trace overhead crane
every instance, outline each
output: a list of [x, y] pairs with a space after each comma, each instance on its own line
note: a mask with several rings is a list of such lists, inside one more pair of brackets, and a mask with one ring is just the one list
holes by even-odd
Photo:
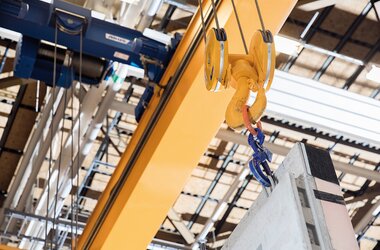
[[[34, 0], [15, 1], [1, 0], [0, 11], [11, 16], [0, 21], [2, 26], [24, 33], [23, 41], [19, 43], [15, 74], [21, 77], [40, 79], [53, 86], [69, 87], [73, 80], [95, 85], [106, 72], [108, 61], [116, 61], [143, 68], [145, 61], [140, 55], [160, 61], [145, 67], [148, 78], [158, 83], [157, 88], [143, 96], [149, 104], [130, 143], [76, 246], [80, 249], [145, 249], [157, 230], [208, 143], [214, 136], [224, 118], [229, 126], [235, 129], [247, 128], [250, 133], [248, 142], [254, 151], [253, 160], [249, 162], [250, 169], [261, 184], [276, 195], [275, 187], [283, 186], [287, 181], [283, 169], [276, 175], [270, 171], [266, 161], [270, 161], [270, 152], [262, 147], [264, 136], [261, 131], [260, 119], [266, 107], [266, 92], [270, 87], [274, 75], [275, 53], [272, 32], [276, 33], [296, 2], [291, 0], [283, 1], [274, 5], [273, 1], [261, 1], [260, 5], [269, 30], [265, 29], [260, 11], [257, 19], [252, 13], [259, 9], [259, 4], [245, 1], [219, 1], [215, 4], [213, 0], [203, 2], [174, 54], [179, 39], [174, 39], [169, 47], [145, 37], [141, 33], [100, 21], [89, 11], [58, 1], [49, 4]], [[249, 220], [234, 233], [225, 248], [240, 249], [246, 242], [238, 239], [251, 232], [243, 228]], [[304, 162], [315, 160], [309, 153], [312, 149], [298, 145], [301, 153], [292, 151], [296, 158]], [[127, 73], [125, 68], [120, 68], [112, 74], [114, 85], [120, 85]], [[40, 38], [55, 43], [59, 40], [65, 45], [66, 49], [59, 48], [40, 43]], [[249, 101], [250, 91], [257, 92], [256, 99], [250, 107], [245, 104]], [[206, 85], [204, 89], [202, 65], [204, 49], [206, 53], [204, 65]], [[244, 34], [252, 37], [249, 49], [245, 43]], [[321, 249], [330, 249], [335, 245], [324, 242]], [[313, 177], [328, 178], [320, 173], [313, 173]], [[86, 63], [90, 66], [85, 71], [79, 64]], [[328, 197], [318, 196], [320, 200], [330, 201]], [[314, 187], [318, 195], [327, 195], [319, 190]], [[309, 234], [312, 245], [317, 243]], [[324, 226], [325, 234], [331, 225]], [[31, 25], [37, 25], [35, 29], [27, 29]], [[105, 50], [94, 50], [98, 45]], [[237, 29], [243, 41], [239, 42]], [[309, 162], [308, 170], [315, 166]], [[51, 68], [58, 79], [49, 72]], [[330, 175], [334, 171], [330, 164]], [[100, 34], [101, 40], [93, 35]], [[195, 241], [194, 249], [199, 247]], [[241, 53], [243, 46], [246, 54]], [[82, 52], [88, 55], [82, 58]], [[261, 31], [256, 31], [261, 24]], [[341, 199], [335, 194], [334, 199]], [[260, 170], [263, 166], [265, 174]], [[58, 27], [62, 33], [57, 33]]]
[[[41, 196], [37, 202], [35, 210], [36, 215], [46, 215], [46, 217], [54, 217], [59, 214], [70, 191], [74, 177], [67, 174], [71, 171], [72, 175], [74, 171], [73, 160], [68, 157], [69, 153], [79, 150], [75, 160], [78, 169], [82, 163], [89, 147], [99, 131], [102, 122], [109, 107], [108, 103], [112, 100], [127, 75], [141, 78], [146, 77], [149, 81], [158, 82], [180, 39], [177, 35], [168, 39], [165, 45], [161, 41], [157, 41], [138, 31], [130, 29], [105, 21], [94, 12], [65, 2], [57, 0], [50, 3], [36, 0], [15, 1], [11, 0], [0, 1], [0, 12], [5, 18], [1, 18], [0, 22], [1, 26], [23, 34], [17, 46], [14, 74], [19, 77], [40, 80], [53, 87], [53, 94], [46, 106], [51, 102], [51, 117], [50, 148], [54, 136], [52, 131], [56, 130], [61, 119], [53, 119], [57, 113], [63, 114], [69, 98], [73, 93], [71, 84], [74, 80], [91, 85], [97, 85], [101, 87], [92, 88], [83, 100], [80, 117], [72, 127], [71, 138], [68, 138], [56, 164], [51, 162], [52, 154], [50, 149], [49, 171], [48, 180]], [[40, 167], [48, 149], [48, 143], [42, 143], [40, 153], [33, 148], [28, 157], [23, 157], [24, 170], [18, 172], [17, 181], [21, 187], [14, 185], [10, 191], [10, 195], [5, 202], [5, 207], [16, 207], [19, 211], [23, 211], [33, 181], [37, 176], [38, 171], [31, 170], [33, 159], [38, 158], [37, 163]], [[41, 228], [44, 223], [38, 222], [32, 222], [27, 225], [26, 234], [32, 234], [37, 238], [42, 236]], [[64, 108], [54, 111], [55, 99], [61, 97]], [[103, 91], [108, 83], [112, 87], [103, 100], [103, 104], [99, 104]], [[67, 88], [63, 96], [56, 92], [62, 92], [55, 87]], [[92, 118], [92, 114], [99, 103], [98, 115]], [[36, 138], [40, 144], [39, 137], [44, 137], [41, 129]], [[27, 243], [23, 240], [19, 246], [28, 247]], [[51, 227], [47, 222], [45, 231], [50, 231]], [[78, 139], [78, 145], [74, 145], [74, 137]], [[36, 247], [41, 248], [43, 244], [39, 241]], [[32, 172], [30, 176], [19, 173]], [[4, 220], [4, 214], [1, 214], [0, 221]], [[33, 154], [43, 156], [32, 158]], [[89, 129], [81, 130], [81, 126]], [[84, 145], [79, 145], [82, 140]]]
[[[272, 42], [273, 38], [269, 30], [256, 31], [260, 26], [260, 19], [251, 14], [256, 11], [252, 1], [228, 1], [203, 1], [201, 6], [204, 14], [197, 12], [180, 44], [175, 52], [178, 40], [173, 40], [172, 46], [168, 48], [160, 43], [144, 37], [141, 33], [102, 22], [92, 16], [90, 11], [73, 7], [61, 1], [54, 1], [51, 5], [35, 0], [17, 1], [16, 10], [8, 19], [0, 21], [2, 26], [24, 33], [23, 41], [19, 45], [15, 73], [22, 77], [40, 79], [49, 84], [52, 76], [45, 70], [55, 64], [59, 55], [58, 86], [67, 87], [75, 79], [91, 84], [96, 84], [106, 72], [106, 65], [110, 59], [142, 68], [145, 61], [141, 59], [141, 54], [159, 60], [161, 64], [151, 64], [146, 68], [148, 77], [157, 82], [159, 87], [148, 97], [152, 99], [130, 143], [86, 227], [80, 239], [77, 247], [81, 249], [143, 249], [147, 246], [207, 145], [216, 132], [224, 118], [229, 126], [235, 129], [246, 127], [254, 136], [260, 136], [260, 118], [266, 107], [265, 91], [269, 90], [274, 73], [275, 50]], [[275, 35], [297, 1], [289, 0], [274, 3], [270, 0], [259, 2], [268, 28]], [[223, 89], [227, 91], [214, 94], [204, 90], [202, 65], [204, 49], [206, 52], [206, 88], [214, 92]], [[14, 1], [3, 0], [0, 10], [8, 14], [15, 9]], [[40, 44], [40, 38], [55, 43], [60, 40], [68, 50], [54, 48], [46, 44]], [[250, 91], [257, 92], [256, 100], [250, 108], [245, 105], [248, 100]], [[238, 29], [243, 39], [242, 32], [252, 39], [249, 49], [239, 38]], [[78, 64], [79, 57], [86, 63], [95, 67], [84, 71]], [[59, 26], [52, 26], [54, 17], [58, 22], [63, 33], [54, 34]], [[201, 34], [208, 29], [208, 35], [204, 45]], [[214, 15], [219, 15], [219, 20], [211, 20]], [[251, 123], [258, 125], [258, 129], [251, 128]], [[241, 53], [244, 44], [246, 55]], [[35, 29], [30, 29], [30, 25], [37, 25]], [[213, 29], [213, 25], [225, 27]], [[82, 58], [81, 52], [89, 55]], [[231, 85], [237, 91], [227, 88]], [[254, 176], [260, 179], [260, 173]], [[96, 50], [101, 46], [104, 50]], [[192, 128], [188, 129], [190, 123]]]
[[[198, 160], [215, 134], [224, 119], [225, 108], [234, 93], [231, 89], [216, 95], [205, 90], [203, 82], [203, 75], [202, 62], [204, 58], [204, 45], [201, 41], [202, 37], [201, 18], [198, 11], [194, 17], [175, 53], [160, 83], [163, 88], [160, 95], [154, 95], [126, 151], [123, 155], [106, 189], [98, 203], [80, 239], [78, 248], [83, 249], [144, 249], [153, 237]], [[219, 17], [220, 25], [224, 27], [229, 38], [229, 48], [231, 52], [239, 53], [243, 48], [238, 31], [231, 1], [218, 1], [216, 8]], [[263, 16], [266, 20], [267, 28], [276, 34], [297, 1], [283, 1], [274, 3], [273, 1], [259, 1]], [[250, 38], [259, 27], [259, 19], [251, 14], [256, 12], [253, 3], [249, 1], [236, 1], [236, 6], [244, 32]], [[213, 26], [211, 1], [203, 1], [202, 6], [205, 14], [207, 27]], [[191, 129], [187, 128], [191, 123]]]
[[[232, 90], [218, 95], [211, 95], [203, 89], [201, 70], [204, 45], [201, 41], [200, 14], [197, 13], [161, 79], [161, 75], [153, 63], [153, 76], [146, 72], [152, 80], [160, 81], [160, 95], [154, 95], [131, 141], [79, 241], [79, 249], [144, 249], [154, 234], [199, 157], [223, 120], [224, 103], [232, 96]], [[171, 54], [171, 50], [161, 53], [166, 50], [159, 44], [144, 38], [137, 32], [107, 24], [93, 17], [89, 11], [77, 8], [60, 1], [55, 1], [51, 4], [35, 0], [16, 1], [3, 0], [1, 11], [10, 17], [2, 20], [0, 25], [24, 33], [23, 41], [19, 45], [15, 74], [23, 77], [44, 80], [47, 84], [68, 87], [74, 79], [91, 84], [96, 83], [105, 72], [106, 62], [97, 58], [101, 57], [142, 67], [139, 54], [146, 54], [165, 63]], [[254, 10], [252, 3], [240, 1], [234, 6], [226, 1], [220, 1], [211, 7], [212, 1], [204, 1], [201, 6], [205, 11], [205, 25], [211, 26], [213, 11], [221, 17], [220, 22], [228, 31], [225, 35], [229, 37], [231, 51], [242, 49], [235, 39], [235, 17], [232, 13], [233, 6], [240, 13], [241, 21], [247, 35], [251, 37], [259, 22], [248, 13]], [[263, 14], [267, 21], [268, 28], [277, 33], [296, 1], [284, 1], [273, 9], [271, 0], [262, 3]], [[59, 41], [67, 47], [67, 51], [39, 43], [39, 38], [55, 43]], [[238, 64], [242, 62], [254, 63], [249, 56], [240, 57], [235, 55], [231, 62], [235, 59]], [[87, 61], [95, 66], [88, 71], [83, 70], [81, 64], [78, 69], [78, 59], [80, 64]], [[256, 116], [256, 120], [262, 113], [266, 105], [261, 105], [260, 111]], [[194, 125], [191, 130], [183, 129], [189, 124]], [[207, 122], [194, 122], [207, 117]], [[184, 151], [175, 152], [179, 145]], [[98, 45], [105, 50], [95, 50]], [[48, 71], [49, 66], [53, 71], [53, 75]], [[90, 55], [82, 58], [82, 53]], [[215, 108], [216, 103], [221, 106]]]
[[[266, 107], [266, 93], [269, 89], [274, 76], [275, 50], [272, 32], [277, 32], [295, 4], [295, 0], [277, 1], [256, 1], [256, 6], [250, 1], [223, 1], [205, 0], [201, 4], [180, 44], [178, 37], [174, 38], [169, 46], [145, 37], [142, 33], [98, 20], [90, 11], [57, 0], [50, 4], [35, 0], [12, 1], [0, 0], [0, 12], [10, 15], [8, 19], [1, 19], [0, 25], [24, 33], [22, 40], [18, 45], [15, 74], [21, 77], [43, 80], [49, 85], [69, 88], [74, 79], [89, 84], [96, 84], [106, 75], [113, 77], [113, 85], [120, 85], [127, 74], [126, 68], [122, 67], [111, 73], [107, 72], [108, 65], [115, 61], [146, 69], [147, 78], [157, 83], [157, 89], [149, 89], [142, 97], [149, 105], [142, 110], [139, 125], [128, 147], [98, 203], [75, 248], [82, 249], [145, 249], [151, 240], [195, 165], [225, 118], [227, 124], [234, 129], [247, 128], [250, 133], [248, 143], [254, 149], [253, 159], [248, 163], [256, 179], [277, 198], [280, 186], [290, 187], [286, 172], [299, 174], [299, 169], [292, 169], [295, 165], [288, 166], [286, 161], [282, 170], [272, 173], [267, 163], [271, 157], [271, 153], [262, 147], [264, 138], [259, 121]], [[260, 211], [257, 207], [280, 199], [259, 198], [259, 202], [226, 244], [225, 249], [241, 249], [247, 247], [244, 236], [253, 232], [246, 225], [256, 220]], [[329, 179], [334, 173], [333, 166], [328, 164], [330, 177], [320, 173], [312, 163], [314, 150], [300, 144], [289, 154], [300, 161], [297, 166], [307, 162], [302, 172], [311, 171], [314, 178]], [[338, 240], [334, 225], [316, 222], [322, 215], [321, 205], [325, 209], [326, 203], [317, 203], [313, 217], [319, 241], [308, 234], [314, 248], [329, 233]], [[354, 247], [351, 238], [346, 245], [322, 241], [321, 249], [330, 249], [334, 246]], [[321, 187], [317, 185], [312, 191], [318, 195], [317, 199], [331, 202]], [[256, 99], [251, 106], [247, 106], [251, 92], [257, 92]], [[252, 37], [249, 49], [245, 42], [243, 33], [248, 37]], [[41, 39], [55, 43], [55, 47], [41, 42]], [[304, 186], [308, 181], [307, 174], [302, 173]], [[58, 39], [66, 48], [57, 48]], [[343, 198], [336, 194], [334, 198], [339, 201]], [[82, 62], [90, 67], [82, 69]], [[263, 27], [264, 17], [268, 30]], [[352, 234], [352, 230], [347, 230], [346, 235]], [[324, 210], [324, 216], [332, 214]], [[197, 249], [198, 241], [192, 246]], [[205, 79], [207, 88], [202, 85]], [[253, 15], [258, 10], [258, 16]], [[345, 222], [349, 221], [346, 215]]]

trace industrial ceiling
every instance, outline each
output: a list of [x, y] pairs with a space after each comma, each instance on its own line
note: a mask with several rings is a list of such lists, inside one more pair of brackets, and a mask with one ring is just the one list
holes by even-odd
[[[372, 65], [380, 65], [380, 21], [370, 0], [337, 0], [324, 4], [314, 4], [321, 1], [299, 1], [279, 32], [279, 36], [298, 42], [297, 52], [292, 54], [277, 53], [276, 69], [311, 80], [380, 101], [380, 82], [366, 79]], [[148, 248], [187, 249], [195, 242], [203, 240], [209, 249], [219, 249], [260, 193], [261, 187], [250, 174], [236, 182], [253, 152], [247, 145], [242, 133], [233, 132], [223, 123], [205, 151], [169, 212]], [[329, 151], [334, 162], [348, 209], [361, 249], [380, 249], [380, 187], [378, 178], [380, 167], [380, 144], [365, 143], [352, 137], [296, 120], [288, 119], [270, 112], [262, 120], [268, 146], [275, 153], [271, 167], [275, 169], [280, 165], [289, 149], [297, 142], [301, 141]], [[5, 201], [22, 159], [30, 142], [30, 136], [36, 128], [36, 121], [40, 118], [48, 88], [36, 81], [20, 79], [13, 76], [13, 60], [15, 56], [15, 43], [3, 38], [0, 49], [4, 66], [0, 75], [0, 205]], [[113, 107], [109, 111], [91, 150], [80, 167], [79, 176], [74, 182], [73, 195], [79, 188], [80, 202], [78, 231], [82, 231], [96, 204], [137, 127], [132, 108], [136, 106], [148, 82], [128, 78], [115, 98]], [[24, 223], [42, 219], [33, 213], [33, 207], [39, 199], [47, 181], [49, 153], [44, 158], [27, 201], [29, 211], [6, 210], [6, 219], [1, 227], [0, 241], [17, 247], [24, 240], [38, 241], [42, 239], [29, 239], [25, 232]], [[151, 24], [152, 28], [170, 33], [179, 32], [184, 34], [197, 8], [197, 1], [165, 0]], [[56, 147], [59, 147], [60, 137], [69, 137], [74, 115], [79, 111], [74, 104], [90, 89], [86, 85], [77, 89], [74, 101], [70, 101], [64, 113], [67, 121], [59, 126]], [[115, 21], [119, 22], [120, 2], [111, 0], [103, 1], [88, 0], [69, 2], [102, 12]], [[67, 224], [72, 214], [69, 196], [58, 219], [63, 225]], [[69, 248], [72, 237], [70, 233], [60, 233], [58, 241], [63, 248]], [[211, 228], [209, 219], [215, 216], [215, 208], [222, 202], [226, 203]], [[374, 178], [362, 173], [363, 169], [372, 171]], [[201, 232], [206, 232], [206, 237], [201, 237]], [[58, 155], [53, 156], [53, 160], [57, 160]], [[353, 173], [348, 167], [358, 171]], [[120, 103], [129, 104], [121, 107]]]

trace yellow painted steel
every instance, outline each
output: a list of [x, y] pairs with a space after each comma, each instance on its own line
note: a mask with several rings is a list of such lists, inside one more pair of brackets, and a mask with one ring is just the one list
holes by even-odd
[[219, 31], [215, 29], [211, 29], [207, 35], [206, 43], [205, 64], [205, 81], [207, 90], [215, 92], [226, 88], [229, 81], [229, 73], [228, 68], [229, 64], [228, 59], [228, 40], [223, 41], [220, 37], [218, 41], [217, 32], [224, 32], [223, 30]]
[[236, 91], [228, 105], [227, 109], [225, 114], [226, 122], [231, 128], [238, 129], [242, 129], [244, 125], [242, 110], [244, 104], [245, 105], [250, 95], [250, 90], [255, 90], [257, 93], [256, 98], [254, 104], [250, 107], [249, 111], [250, 117], [251, 122], [254, 123], [259, 120], [264, 111], [266, 107], [266, 101], [265, 90], [261, 84], [260, 86], [257, 82], [258, 77], [254, 68], [250, 64], [247, 60], [238, 59], [233, 65], [232, 71], [232, 75], [237, 81], [236, 87]]
[[0, 250], [21, 250], [19, 249], [20, 248], [12, 247], [5, 245], [0, 244]]
[[[265, 92], [269, 90], [273, 79], [275, 66], [275, 56], [276, 56], [274, 43], [264, 43], [263, 32], [257, 31], [253, 34], [248, 55], [242, 55], [235, 54], [229, 56], [228, 60], [222, 57], [220, 52], [215, 51], [212, 55], [216, 56], [211, 61], [207, 55], [205, 63], [207, 69], [205, 73], [206, 83], [210, 82], [212, 78], [206, 79], [214, 73], [214, 68], [219, 69], [218, 65], [222, 62], [227, 63], [231, 63], [231, 66], [225, 65], [225, 70], [232, 71], [232, 77], [235, 82], [230, 85], [237, 90], [228, 105], [225, 116], [226, 122], [229, 127], [236, 129], [244, 129], [244, 123], [242, 110], [245, 106], [250, 96], [250, 91], [257, 92], [255, 101], [249, 109], [249, 118], [251, 122], [255, 124], [261, 117], [265, 110], [267, 102]], [[211, 43], [207, 43], [206, 51], [220, 49], [217, 42]], [[229, 84], [229, 78], [225, 77], [223, 83], [225, 89]], [[210, 60], [212, 63], [213, 67], [207, 67]], [[223, 51], [228, 51], [227, 42]], [[228, 75], [231, 73], [227, 72], [223, 75]]]
[[[181, 77], [174, 92], [152, 131], [130, 173], [127, 180], [105, 219], [89, 249], [117, 249], [136, 250], [145, 249], [156, 233], [164, 219], [169, 209], [175, 201], [191, 173], [211, 140], [215, 135], [224, 119], [225, 108], [234, 93], [232, 89], [217, 94], [207, 91], [204, 86], [204, 71], [203, 67], [205, 47], [203, 42], [196, 49]], [[155, 95], [148, 107], [117, 167], [86, 226], [78, 244], [79, 249], [83, 249], [113, 189], [138, 143], [159, 101], [160, 96]], [[260, 4], [266, 26], [275, 33], [280, 29], [297, 0], [261, 0]], [[230, 52], [238, 54], [244, 51], [230, 1], [225, 0], [219, 5], [218, 14], [220, 24], [226, 28], [230, 46]], [[201, 29], [200, 13], [196, 13], [160, 84], [165, 85], [173, 74], [189, 47], [197, 31]], [[252, 1], [236, 0], [236, 5], [246, 37], [251, 37], [259, 27], [259, 21]], [[203, 1], [203, 7], [206, 12], [210, 10], [210, 1]]]

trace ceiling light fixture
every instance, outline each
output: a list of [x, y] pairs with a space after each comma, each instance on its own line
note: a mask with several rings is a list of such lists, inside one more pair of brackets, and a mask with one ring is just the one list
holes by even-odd
[[371, 0], [371, 2], [374, 8], [376, 16], [379, 22], [380, 22], [380, 0]]
[[380, 83], [380, 67], [375, 66], [377, 65], [372, 65], [372, 67], [370, 71], [366, 74], [366, 78], [369, 80], [374, 81]]
[[7, 39], [18, 42], [19, 40], [22, 36], [20, 33], [7, 29], [0, 27], [0, 38], [5, 39]]
[[301, 40], [298, 41], [293, 39], [288, 38], [283, 36], [277, 35], [274, 39], [275, 41], [276, 51], [282, 53], [292, 56], [298, 56], [298, 55], [303, 48], [311, 50], [321, 54], [325, 54], [326, 55], [335, 57], [354, 64], [360, 65], [364, 65], [364, 62], [360, 60], [341, 54], [336, 52], [327, 50], [316, 46], [311, 44], [308, 44]]
[[276, 51], [279, 52], [292, 56], [297, 56], [300, 51], [302, 48], [302, 44], [298, 41], [282, 36], [275, 36], [274, 38], [276, 47]]

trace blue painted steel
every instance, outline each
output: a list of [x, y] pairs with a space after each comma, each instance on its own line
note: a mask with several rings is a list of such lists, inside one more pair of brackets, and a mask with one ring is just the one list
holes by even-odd
[[[30, 37], [24, 36], [22, 40], [17, 44], [16, 51], [15, 61], [14, 66], [14, 73], [17, 77], [29, 79], [29, 78], [41, 80], [51, 87], [52, 84], [53, 75], [54, 69], [54, 61], [50, 59], [50, 60], [41, 56], [38, 56], [38, 51], [40, 48], [40, 41]], [[78, 72], [75, 73], [72, 67], [65, 67], [62, 60], [56, 59], [56, 86], [68, 88], [71, 86], [72, 80], [78, 80], [79, 78]], [[82, 82], [88, 84], [98, 84], [100, 80], [100, 77], [96, 78], [92, 78], [84, 76], [82, 76]], [[58, 50], [64, 51], [62, 48]], [[108, 62], [104, 62], [105, 64]]]
[[271, 185], [269, 178], [263, 173], [260, 167], [260, 163], [256, 162], [253, 158], [250, 162], [249, 160], [249, 167], [253, 175], [259, 183], [266, 187], [270, 187]]
[[27, 12], [28, 7], [27, 4], [24, 3], [20, 1], [10, 0], [0, 0], [0, 14], [6, 13], [10, 15], [14, 16], [18, 18], [21, 18], [25, 16]]
[[[70, 88], [74, 79], [75, 79], [74, 72], [73, 68], [71, 66], [70, 68], [66, 67], [62, 67], [60, 74], [57, 78], [58, 78], [57, 81], [56, 85], [65, 88]], [[83, 78], [82, 81], [83, 83]]]
[[148, 105], [150, 101], [153, 96], [154, 92], [154, 87], [152, 86], [147, 86], [137, 105], [135, 109], [135, 118], [137, 122], [139, 122]]
[[84, 17], [75, 16], [69, 13], [63, 11], [59, 9], [55, 9], [55, 22], [60, 29], [60, 30], [73, 35], [78, 35], [86, 26], [86, 18]]
[[[32, 78], [32, 73], [36, 63], [38, 50], [40, 43], [38, 40], [28, 37], [23, 37], [23, 40], [18, 42], [16, 49], [16, 53], [14, 65], [14, 72], [17, 72], [17, 76], [21, 78], [25, 78], [27, 79]], [[47, 70], [47, 71], [52, 72], [52, 69], [51, 71]], [[42, 80], [44, 79], [39, 79]]]
[[[145, 90], [137, 105], [135, 109], [135, 118], [137, 122], [139, 122], [147, 107], [149, 103], [153, 96], [154, 91], [154, 87], [148, 86]], [[162, 76], [164, 72], [160, 66], [153, 64], [149, 64], [151, 65], [147, 65], [148, 76], [151, 81], [158, 83]], [[174, 37], [174, 39], [172, 39], [172, 47], [176, 48], [179, 42], [182, 38], [182, 35], [176, 33]], [[172, 51], [169, 51], [168, 56], [171, 58], [174, 52], [174, 50], [170, 50]]]
[[[271, 185], [268, 177], [264, 174], [271, 176], [272, 172], [269, 167], [268, 162], [271, 162], [272, 158], [272, 153], [267, 149], [263, 147], [265, 136], [263, 132], [258, 128], [254, 128], [258, 135], [254, 136], [249, 133], [248, 139], [248, 143], [254, 151], [252, 158], [249, 162], [249, 166], [252, 173], [255, 177], [263, 186], [268, 187]], [[265, 174], [262, 172], [261, 167], [264, 169]]]
[[[167, 54], [169, 50], [165, 45], [150, 39], [143, 37], [142, 33], [125, 27], [92, 17], [90, 10], [62, 1], [56, 0], [51, 4], [36, 0], [23, 0], [23, 3], [28, 4], [28, 10], [26, 14], [23, 18], [18, 18], [11, 14], [2, 11], [2, 18], [0, 18], [0, 26], [18, 32], [22, 34], [36, 39], [54, 42], [55, 22], [58, 8], [85, 18], [86, 22], [83, 32], [83, 53], [98, 57], [102, 57], [111, 60], [129, 64], [131, 61], [138, 62], [141, 54], [151, 57], [164, 63], [168, 61]], [[63, 32], [58, 32], [58, 43], [67, 47], [74, 51], [79, 52], [79, 44], [80, 35], [73, 36]], [[0, 4], [0, 10], [4, 5], [3, 0]], [[65, 16], [69, 19], [69, 14]], [[64, 17], [60, 16], [61, 20]]]
[[258, 147], [257, 143], [259, 143], [259, 145], [262, 145], [264, 143], [265, 137], [264, 133], [258, 128], [255, 128], [255, 130], [257, 133], [256, 137], [251, 134], [249, 134], [248, 138], [248, 142], [251, 147], [256, 151], [258, 151], [254, 149]]
[[[29, 0], [15, 1], [19, 4], [12, 4], [15, 0], [0, 0], [0, 26], [23, 34], [22, 44], [20, 43], [18, 56], [15, 67], [15, 75], [21, 77], [39, 79], [51, 85], [53, 64], [44, 58], [36, 58], [38, 49], [36, 45], [41, 40], [55, 43], [55, 30], [57, 25], [60, 30], [57, 35], [57, 43], [66, 47], [73, 52], [80, 52], [80, 31], [82, 31], [82, 54], [128, 64], [147, 69], [148, 78], [154, 82], [158, 82], [161, 78], [166, 67], [172, 56], [180, 38], [176, 36], [172, 41], [172, 46], [168, 46], [143, 36], [141, 32], [124, 27], [92, 17], [90, 10], [60, 0], [56, 0], [51, 4], [37, 0]], [[72, 69], [63, 67], [63, 62], [57, 66], [57, 86], [66, 86], [65, 82], [71, 77], [77, 78], [77, 72], [72, 74]], [[141, 55], [154, 60], [154, 64], [144, 64], [141, 60]], [[83, 77], [83, 83], [97, 84], [99, 79], [87, 79]]]

